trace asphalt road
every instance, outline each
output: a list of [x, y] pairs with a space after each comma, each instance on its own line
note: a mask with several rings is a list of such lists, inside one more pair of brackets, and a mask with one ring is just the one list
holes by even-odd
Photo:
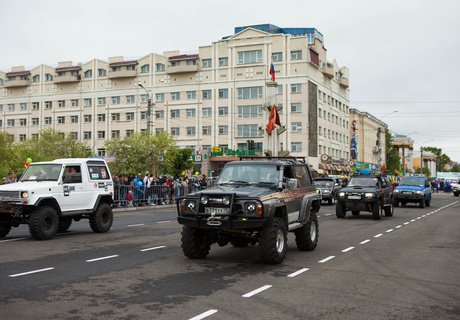
[[13, 229], [7, 238], [0, 240], [0, 319], [217, 319], [460, 319], [460, 199], [447, 194], [435, 194], [431, 206], [423, 209], [413, 206], [395, 208], [394, 217], [384, 217], [379, 221], [372, 220], [369, 212], [356, 217], [347, 212], [347, 219], [336, 219], [334, 206], [323, 205], [320, 212], [319, 246], [312, 252], [301, 252], [296, 249], [293, 234], [289, 235], [289, 248], [284, 264], [274, 266], [264, 265], [258, 256], [257, 246], [245, 248], [221, 247], [214, 245], [208, 257], [202, 260], [189, 260], [183, 256], [180, 246], [180, 225], [175, 221], [176, 214], [174, 208], [161, 207], [152, 209], [124, 212], [117, 211], [113, 229], [107, 234], [92, 233], [87, 220], [74, 223], [68, 232], [48, 241], [33, 241], [26, 226]]

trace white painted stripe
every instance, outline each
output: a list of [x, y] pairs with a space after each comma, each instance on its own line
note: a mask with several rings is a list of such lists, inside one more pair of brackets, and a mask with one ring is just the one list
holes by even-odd
[[403, 225], [399, 225], [394, 228], [398, 229], [402, 227], [402, 226]]
[[164, 248], [167, 246], [156, 246], [158, 247], [154, 247], [142, 249], [140, 251], [142, 252], [154, 250]]
[[156, 222], [159, 224], [172, 222], [169, 220], [167, 221], [162, 221]]
[[264, 286], [263, 286], [257, 289], [243, 295], [241, 296], [247, 298], [251, 297], [255, 295], [272, 287], [272, 285], [266, 285]]
[[205, 318], [219, 311], [215, 309], [211, 309], [201, 314], [189, 319], [190, 320], [200, 320]]
[[24, 240], [28, 238], [16, 238], [12, 239], [0, 240], [0, 244], [2, 242], [9, 242], [13, 241]]
[[416, 221], [417, 220], [413, 219], [411, 220], [409, 221], [412, 222]]
[[370, 239], [367, 239], [365, 240], [359, 243], [361, 244], [365, 244], [371, 241]]
[[394, 229], [389, 229], [385, 231], [388, 233], [394, 231]]
[[329, 213], [327, 214], [324, 215], [326, 216], [331, 216], [333, 214]]
[[31, 271], [17, 274], [9, 275], [9, 277], [16, 277], [26, 275], [42, 272], [52, 270], [54, 269], [54, 267], [51, 267], [47, 268]]
[[133, 224], [131, 225], [126, 226], [128, 227], [132, 227], [143, 226], [146, 224]]
[[425, 215], [420, 216], [423, 218], [427, 216]]
[[411, 222], [405, 222], [404, 225], [407, 225]]
[[374, 238], [378, 238], [384, 235], [382, 234], [378, 234], [374, 236]]
[[417, 217], [416, 220], [422, 219], [421, 218], [421, 217]]
[[103, 260], [117, 257], [120, 255], [110, 255], [112, 256], [107, 256], [93, 259], [87, 260], [85, 261], [87, 262], [91, 262]]
[[294, 277], [309, 270], [309, 268], [303, 268], [295, 272], [288, 275], [286, 276], [289, 277]]
[[345, 249], [341, 251], [341, 252], [345, 253], [354, 249], [356, 247], [349, 247]]
[[320, 263], [324, 263], [336, 257], [334, 256], [330, 256], [326, 258], [319, 261], [317, 262]]

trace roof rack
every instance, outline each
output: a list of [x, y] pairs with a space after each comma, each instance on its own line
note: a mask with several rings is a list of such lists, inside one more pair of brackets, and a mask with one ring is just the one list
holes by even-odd
[[305, 157], [286, 156], [282, 157], [274, 156], [240, 156], [239, 158], [240, 162], [242, 160], [285, 160], [289, 161], [294, 162], [306, 163]]

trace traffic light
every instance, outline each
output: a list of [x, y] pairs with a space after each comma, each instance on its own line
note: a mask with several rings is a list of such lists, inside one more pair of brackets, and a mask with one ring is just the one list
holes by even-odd
[[255, 144], [254, 140], [247, 140], [248, 150], [255, 150]]

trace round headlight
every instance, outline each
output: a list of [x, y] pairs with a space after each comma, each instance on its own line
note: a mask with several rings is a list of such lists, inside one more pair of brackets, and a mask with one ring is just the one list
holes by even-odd
[[416, 191], [417, 194], [423, 194], [423, 191]]
[[251, 203], [247, 205], [247, 210], [251, 212], [255, 212], [256, 208], [256, 204], [255, 203]]
[[340, 197], [344, 197], [345, 196], [345, 192], [340, 192], [339, 195]]
[[395, 189], [394, 192], [396, 193], [400, 193], [400, 190], [399, 189]]
[[187, 208], [191, 210], [194, 210], [196, 206], [195, 202], [194, 201], [191, 201], [187, 202]]
[[21, 197], [23, 198], [27, 198], [28, 196], [28, 192], [25, 191], [21, 193]]
[[227, 196], [223, 198], [223, 204], [225, 205], [229, 205], [230, 203], [230, 197], [227, 197]]
[[374, 193], [365, 193], [365, 197], [367, 198], [371, 198], [374, 197]]
[[206, 205], [208, 203], [209, 199], [209, 197], [207, 196], [202, 196], [200, 200], [202, 204]]

